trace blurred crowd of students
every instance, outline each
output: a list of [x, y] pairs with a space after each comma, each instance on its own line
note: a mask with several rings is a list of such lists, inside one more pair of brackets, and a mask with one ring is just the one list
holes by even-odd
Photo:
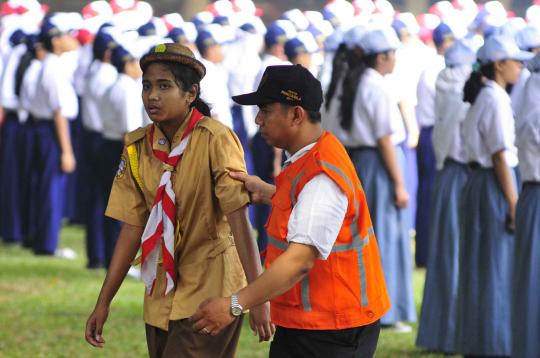
[[[524, 18], [518, 17], [496, 0], [479, 5], [470, 0], [438, 1], [424, 14], [398, 13], [387, 0], [330, 1], [321, 11], [287, 10], [279, 19], [264, 25], [261, 12], [251, 0], [215, 1], [188, 21], [176, 12], [158, 17], [145, 1], [92, 1], [78, 13], [51, 13], [35, 0], [13, 0], [2, 3], [0, 45], [2, 122], [0, 145], [0, 235], [6, 243], [20, 243], [38, 255], [70, 255], [57, 246], [63, 219], [85, 225], [88, 268], [108, 267], [119, 230], [119, 223], [103, 216], [126, 133], [150, 123], [142, 105], [139, 58], [158, 43], [176, 42], [190, 47], [207, 69], [200, 96], [211, 105], [212, 116], [233, 129], [243, 144], [248, 171], [271, 183], [280, 171], [284, 154], [264, 143], [254, 122], [257, 109], [235, 105], [230, 96], [253, 91], [267, 66], [292, 63], [306, 67], [321, 81], [325, 95], [323, 125], [343, 142], [352, 158], [366, 194], [375, 229], [392, 306], [381, 322], [397, 331], [408, 332], [417, 317], [413, 296], [411, 237], [415, 237], [415, 264], [427, 271], [417, 344], [430, 350], [469, 355], [511, 355], [527, 357], [539, 353], [540, 311], [535, 303], [540, 287], [532, 275], [539, 270], [540, 204], [540, 58], [533, 55], [540, 50], [540, 4], [531, 4]], [[256, 205], [249, 211], [263, 260], [267, 241], [264, 225], [270, 208]]]

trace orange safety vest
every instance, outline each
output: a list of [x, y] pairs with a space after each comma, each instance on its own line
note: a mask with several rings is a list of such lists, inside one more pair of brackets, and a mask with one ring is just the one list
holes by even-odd
[[270, 266], [274, 260], [288, 248], [287, 236], [289, 217], [300, 193], [307, 182], [317, 175], [323, 173], [329, 176], [347, 196], [348, 206], [346, 214], [331, 253], [326, 260], [317, 259], [311, 271], [291, 289], [271, 301], [271, 316], [274, 324], [288, 328], [322, 330], [335, 330], [363, 326], [375, 322], [389, 309], [390, 304], [380, 260], [378, 246], [375, 238], [364, 192], [353, 165], [342, 144], [330, 132], [325, 132], [312, 149], [299, 159], [285, 168], [276, 179], [276, 191], [272, 199], [272, 210], [266, 226], [269, 237], [266, 261], [266, 267]]

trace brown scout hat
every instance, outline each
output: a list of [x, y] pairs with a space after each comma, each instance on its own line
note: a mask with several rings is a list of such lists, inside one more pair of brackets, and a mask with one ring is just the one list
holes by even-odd
[[148, 65], [154, 62], [167, 61], [175, 62], [186, 65], [194, 69], [199, 75], [201, 80], [205, 76], [206, 70], [203, 64], [195, 58], [194, 54], [188, 47], [175, 43], [169, 43], [165, 44], [159, 44], [154, 47], [140, 59], [140, 66], [144, 71]]

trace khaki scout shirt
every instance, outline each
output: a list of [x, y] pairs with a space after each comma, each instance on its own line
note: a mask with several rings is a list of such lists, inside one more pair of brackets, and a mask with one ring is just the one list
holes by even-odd
[[[246, 279], [235, 247], [231, 229], [226, 219], [227, 215], [248, 204], [249, 196], [242, 183], [229, 177], [228, 171], [246, 171], [242, 146], [233, 131], [216, 120], [204, 116], [193, 130], [190, 141], [172, 177], [173, 190], [176, 196], [176, 216], [180, 225], [181, 241], [175, 251], [175, 259], [177, 270], [177, 287], [164, 297], [165, 282], [163, 268], [159, 264], [156, 285], [152, 297], [145, 293], [144, 308], [144, 319], [147, 324], [167, 330], [168, 321], [190, 317], [202, 301], [210, 297], [231, 295], [246, 285]], [[139, 158], [139, 174], [143, 188], [142, 193], [131, 172], [127, 150], [123, 152], [120, 166], [113, 184], [106, 215], [131, 225], [145, 227], [163, 171], [163, 163], [153, 155], [149, 138], [151, 124], [126, 135], [125, 144], [137, 143]], [[154, 148], [169, 153], [171, 149], [163, 132], [156, 125], [153, 142]], [[173, 138], [172, 148], [177, 145], [188, 123], [187, 119]]]

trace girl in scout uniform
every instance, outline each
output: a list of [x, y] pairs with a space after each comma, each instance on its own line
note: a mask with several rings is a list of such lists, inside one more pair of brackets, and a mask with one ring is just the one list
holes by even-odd
[[410, 331], [410, 327], [401, 323], [403, 321], [416, 321], [416, 315], [412, 286], [412, 266], [408, 230], [409, 226], [407, 206], [409, 198], [404, 181], [404, 156], [398, 145], [405, 140], [405, 129], [396, 103], [392, 98], [384, 75], [392, 73], [395, 62], [395, 50], [401, 45], [392, 29], [388, 27], [369, 31], [361, 37], [359, 44], [363, 54], [356, 68], [350, 69], [343, 82], [341, 109], [341, 126], [348, 131], [349, 140], [348, 147], [350, 155], [365, 191], [381, 253], [381, 258], [390, 299], [392, 303], [390, 310], [381, 318], [381, 324], [402, 332]]
[[438, 170], [434, 181], [429, 228], [429, 251], [425, 286], [416, 344], [429, 350], [446, 353], [456, 352], [456, 306], [458, 283], [459, 237], [459, 202], [462, 189], [468, 177], [468, 168], [464, 155], [462, 144], [461, 126], [470, 104], [463, 102], [463, 87], [472, 70], [472, 64], [477, 61], [475, 52], [462, 42], [456, 42], [445, 53], [446, 68], [437, 77], [434, 111], [437, 115], [433, 128], [433, 146]]
[[[103, 137], [98, 156], [101, 160], [98, 175], [101, 182], [101, 196], [106, 204], [109, 197], [114, 178], [118, 170], [118, 158], [122, 155], [123, 145], [123, 138], [125, 134], [143, 126], [143, 113], [144, 109], [142, 101], [140, 84], [142, 73], [137, 59], [123, 47], [118, 46], [112, 51], [111, 62], [118, 72], [117, 78], [111, 87], [106, 92], [101, 103], [102, 113], [101, 120], [103, 128], [102, 132]], [[103, 224], [105, 266], [109, 267], [118, 235], [120, 231], [121, 223], [114, 219], [105, 216]], [[125, 169], [121, 167], [120, 172]]]
[[540, 284], [536, 277], [540, 269], [540, 161], [538, 157], [540, 150], [540, 107], [538, 99], [540, 95], [540, 54], [537, 54], [530, 65], [532, 72], [524, 88], [521, 115], [516, 118], [516, 141], [519, 151], [519, 165], [523, 184], [516, 210], [516, 250], [513, 273], [512, 320], [512, 357], [532, 357], [540, 355], [540, 308], [538, 304], [538, 298], [540, 294]]
[[471, 172], [463, 190], [460, 207], [461, 232], [459, 254], [459, 274], [457, 316], [457, 352], [468, 355], [511, 356], [512, 335], [511, 326], [512, 289], [511, 278], [514, 256], [514, 242], [515, 214], [518, 188], [515, 170], [518, 163], [513, 116], [510, 97], [506, 91], [507, 86], [516, 82], [522, 67], [521, 62], [531, 58], [532, 54], [521, 51], [511, 39], [493, 34], [477, 52], [477, 57], [480, 67], [478, 71], [472, 73], [464, 88], [464, 98], [471, 106], [463, 123], [463, 141]]
[[[205, 74], [205, 68], [187, 47], [177, 44], [161, 44], [152, 49], [140, 61], [143, 72], [143, 88], [142, 95], [145, 108], [153, 123], [126, 135], [124, 148], [105, 215], [123, 222], [111, 263], [94, 311], [87, 322], [86, 339], [92, 345], [100, 347], [105, 343], [101, 335], [111, 301], [122, 282], [139, 248], [142, 247], [141, 270], [146, 287], [144, 310], [148, 348], [151, 357], [233, 357], [243, 321], [240, 315], [226, 331], [214, 338], [206, 327], [195, 333], [188, 319], [196, 310], [200, 302], [213, 296], [229, 296], [257, 277], [261, 270], [255, 242], [251, 237], [246, 211], [249, 196], [242, 184], [229, 177], [229, 171], [245, 171], [242, 148], [231, 129], [211, 118], [209, 108], [199, 97], [201, 80]], [[252, 327], [262, 339], [269, 339], [273, 331], [269, 318], [268, 305], [261, 305], [252, 310], [250, 316]]]

